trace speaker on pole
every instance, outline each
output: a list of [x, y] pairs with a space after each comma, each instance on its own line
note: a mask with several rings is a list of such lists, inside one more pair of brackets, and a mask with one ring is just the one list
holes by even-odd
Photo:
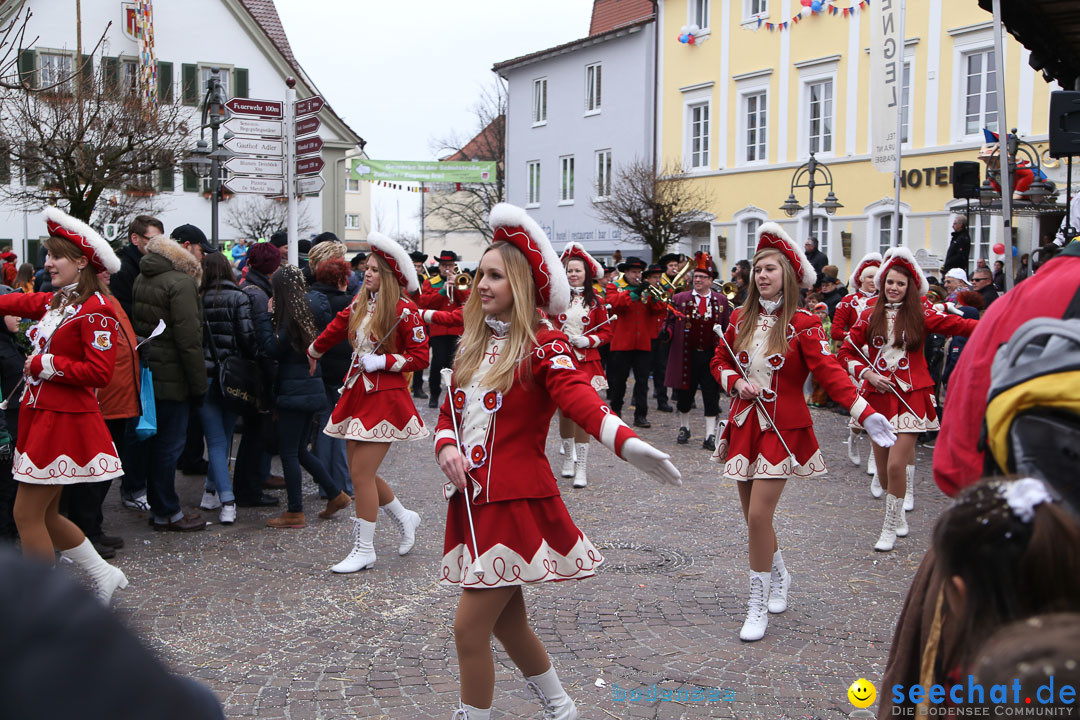
[[1080, 92], [1074, 91], [1056, 91], [1051, 94], [1049, 118], [1049, 153], [1051, 157], [1057, 158], [1080, 155]]
[[980, 166], [978, 162], [970, 161], [958, 161], [953, 163], [952, 170], [953, 197], [959, 199], [977, 199], [979, 195], [980, 179]]

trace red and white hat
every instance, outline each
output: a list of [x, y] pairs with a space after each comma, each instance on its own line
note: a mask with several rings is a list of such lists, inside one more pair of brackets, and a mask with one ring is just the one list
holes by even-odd
[[866, 269], [879, 267], [882, 261], [882, 257], [880, 253], [872, 252], [865, 255], [859, 262], [849, 279], [849, 290], [853, 292], [857, 291], [860, 287], [862, 275]]
[[793, 241], [787, 233], [777, 224], [773, 222], [764, 222], [758, 230], [758, 236], [757, 253], [769, 248], [778, 250], [788, 259], [795, 273], [797, 282], [801, 288], [809, 289], [813, 287], [817, 278], [817, 274], [813, 266], [808, 260], [802, 247]]
[[379, 232], [369, 232], [368, 241], [371, 251], [387, 262], [401, 286], [411, 293], [416, 292], [419, 288], [418, 277], [412, 259], [400, 244]]
[[911, 252], [906, 247], [894, 247], [887, 251], [875, 277], [875, 284], [880, 292], [883, 288], [885, 279], [890, 268], [895, 267], [903, 267], [913, 276], [919, 285], [919, 295], [926, 295], [929, 290], [929, 283]]
[[552, 317], [566, 311], [569, 305], [570, 297], [570, 288], [564, 268], [542, 228], [522, 208], [506, 203], [499, 203], [492, 208], [489, 222], [494, 231], [492, 242], [504, 241], [512, 244], [522, 251], [530, 265], [536, 286], [536, 301], [538, 307]]
[[45, 210], [48, 235], [69, 241], [76, 246], [89, 261], [90, 266], [97, 272], [107, 271], [116, 274], [121, 268], [121, 262], [106, 240], [87, 224], [73, 217], [56, 207], [49, 206]]
[[569, 242], [565, 247], [560, 257], [564, 268], [569, 259], [578, 258], [584, 262], [586, 267], [590, 272], [593, 280], [598, 280], [603, 277], [603, 266], [597, 261], [579, 244], [575, 242]]

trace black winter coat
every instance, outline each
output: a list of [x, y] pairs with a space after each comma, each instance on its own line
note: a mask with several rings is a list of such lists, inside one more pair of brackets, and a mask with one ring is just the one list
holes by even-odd
[[277, 409], [310, 412], [317, 412], [326, 408], [327, 400], [319, 366], [317, 364], [314, 376], [310, 375], [307, 354], [296, 350], [286, 330], [275, 331], [272, 326], [272, 316], [268, 313], [256, 314], [257, 335], [262, 343], [262, 350], [267, 357], [277, 361], [277, 372], [274, 384], [274, 400]]
[[947, 250], [942, 270], [942, 275], [947, 274], [950, 269], [957, 268], [967, 271], [968, 267], [971, 245], [970, 236], [967, 227], [952, 232], [952, 236]]
[[[325, 284], [315, 282], [306, 296], [313, 312], [317, 331], [321, 333], [338, 313], [350, 305], [352, 299], [347, 293]], [[352, 349], [348, 338], [326, 352], [320, 359], [324, 383], [327, 387], [335, 390], [341, 387], [350, 364], [352, 353]]]
[[120, 303], [128, 317], [132, 316], [133, 287], [135, 279], [140, 273], [140, 264], [143, 254], [133, 245], [128, 243], [117, 254], [121, 261], [122, 268], [118, 273], [111, 275], [109, 283], [110, 290]]
[[227, 358], [237, 355], [246, 360], [256, 360], [258, 346], [256, 340], [251, 298], [232, 281], [223, 281], [203, 293], [204, 331], [204, 355], [210, 386], [219, 393], [218, 380], [221, 365]]

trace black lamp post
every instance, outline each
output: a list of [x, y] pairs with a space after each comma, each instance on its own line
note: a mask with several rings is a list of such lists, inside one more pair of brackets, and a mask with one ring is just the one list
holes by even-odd
[[[819, 186], [827, 187], [829, 191], [824, 202], [818, 204], [830, 216], [834, 215], [837, 210], [843, 206], [838, 200], [833, 190], [833, 180], [831, 172], [826, 165], [816, 160], [815, 154], [811, 153], [808, 162], [799, 167], [793, 175], [789, 197], [780, 207], [788, 217], [794, 217], [804, 208], [798, 202], [793, 191], [798, 188], [807, 188], [809, 192], [810, 237], [816, 239], [813, 210], [814, 206], [814, 189]], [[823, 179], [819, 181], [816, 177], [820, 174]]]
[[[218, 204], [222, 194], [222, 162], [236, 154], [218, 143], [219, 127], [225, 122], [227, 110], [225, 105], [227, 98], [220, 79], [220, 70], [212, 67], [203, 101], [200, 129], [200, 138], [196, 146], [181, 163], [200, 178], [211, 177], [211, 243], [216, 249], [219, 243], [218, 224]], [[204, 138], [205, 128], [211, 129], [211, 142], [209, 148]], [[231, 133], [226, 132], [226, 138], [231, 137]]]

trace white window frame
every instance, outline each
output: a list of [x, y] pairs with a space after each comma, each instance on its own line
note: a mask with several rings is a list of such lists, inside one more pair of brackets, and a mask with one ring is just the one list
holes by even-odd
[[540, 206], [541, 176], [541, 162], [537, 160], [526, 162], [527, 168], [527, 197], [526, 208], [535, 208]]
[[532, 127], [539, 127], [547, 124], [548, 98], [548, 77], [543, 77], [534, 79], [533, 84], [532, 109]]
[[595, 178], [594, 187], [595, 195], [593, 199], [594, 202], [605, 202], [610, 198], [611, 190], [613, 165], [612, 162], [612, 153], [611, 149], [596, 150], [595, 157]]
[[587, 65], [585, 69], [586, 73], [585, 82], [585, 109], [584, 116], [590, 116], [600, 114], [602, 107], [602, 63], [598, 62]]
[[345, 216], [345, 229], [350, 230], [361, 229], [360, 218], [360, 214], [347, 213]]
[[[768, 81], [747, 86], [738, 88], [738, 99], [737, 136], [736, 145], [737, 151], [736, 166], [752, 166], [769, 164], [769, 121], [770, 110]], [[761, 131], [764, 135], [764, 150], [762, 155], [752, 160], [747, 158], [749, 147], [748, 139], [749, 129], [748, 105], [750, 97], [764, 95], [764, 112], [765, 120], [764, 127]]]
[[[953, 39], [953, 64], [951, 122], [951, 142], [969, 142], [982, 141], [983, 135], [980, 127], [978, 133], [966, 134], [966, 96], [967, 56], [973, 53], [994, 50], [994, 42], [992, 26], [990, 22], [975, 25], [945, 30]], [[1008, 48], [1006, 43], [1004, 58], [996, 58], [998, 70], [1008, 63]]]
[[139, 89], [139, 71], [138, 60], [134, 58], [126, 58], [122, 57], [117, 59], [119, 64], [118, 73], [118, 80], [121, 88], [133, 94], [137, 94]]
[[[710, 97], [702, 100], [692, 101], [688, 99], [685, 103], [684, 108], [684, 164], [688, 172], [702, 172], [707, 171], [711, 168], [712, 110], [712, 101]], [[696, 109], [704, 109], [706, 115], [705, 124], [705, 132], [703, 136], [703, 150], [695, 151], [694, 146], [694, 128], [695, 122], [694, 115]], [[703, 155], [703, 162], [695, 164], [696, 155]]]
[[[916, 70], [916, 63], [913, 51], [911, 55], [906, 55], [902, 67], [901, 86], [903, 113], [903, 120], [907, 130], [907, 139], [901, 138], [903, 148], [912, 148], [914, 143], [913, 133], [914, 127], [913, 120], [915, 116], [914, 109]], [[903, 84], [905, 71], [908, 76], [908, 82], [906, 103], [903, 95]]]
[[799, 130], [798, 135], [799, 157], [803, 159], [808, 158], [811, 151], [810, 135], [811, 111], [811, 86], [826, 82], [831, 83], [830, 115], [831, 119], [830, 142], [831, 147], [827, 150], [819, 148], [815, 153], [817, 157], [827, 158], [836, 156], [838, 143], [840, 138], [837, 128], [838, 111], [837, 80], [837, 74], [835, 68], [824, 72], [808, 73], [800, 77], [800, 95]]
[[346, 177], [346, 192], [351, 193], [358, 193], [362, 192], [360, 184], [362, 181], [358, 179]]
[[[894, 216], [894, 211], [891, 207], [886, 210], [873, 216], [873, 237], [878, 240], [868, 252], [878, 252], [883, 255], [891, 247], [892, 220]], [[909, 223], [906, 214], [901, 207], [900, 219], [900, 231], [897, 241], [899, 246], [906, 246], [907, 234]], [[888, 224], [888, 238], [883, 235], [886, 230]]]
[[[990, 128], [997, 133], [1000, 128], [1000, 100], [997, 96], [997, 90], [995, 82], [988, 82], [987, 59], [992, 53], [995, 57], [995, 74], [1000, 71], [1001, 64], [992, 45], [966, 47], [959, 53], [958, 82], [956, 95], [959, 106], [957, 119], [962, 137], [967, 138], [979, 138], [983, 136], [982, 129], [988, 126], [986, 122], [986, 102], [991, 92], [997, 101], [997, 108], [995, 112], [997, 128]], [[970, 133], [967, 128], [967, 97], [968, 67], [971, 56], [984, 55], [983, 59], [980, 80], [982, 87], [976, 131]]]
[[211, 75], [211, 70], [216, 67], [219, 71], [219, 78], [226, 97], [230, 99], [233, 97], [231, 93], [231, 83], [233, 66], [217, 63], [213, 64], [198, 64], [199, 91], [200, 95], [199, 99], [200, 105], [206, 93], [207, 83]]
[[560, 169], [559, 206], [574, 204], [575, 192], [575, 155], [560, 156]]
[[768, 0], [743, 0], [743, 23], [755, 23], [759, 20], [763, 20], [768, 19], [769, 15]]
[[[763, 223], [769, 220], [768, 212], [761, 208], [751, 205], [735, 213], [732, 218], [735, 223], [734, 235], [735, 249], [729, 245], [728, 252], [728, 257], [733, 257], [736, 261], [740, 259], [752, 260], [756, 250], [756, 229]], [[750, 242], [749, 228], [755, 226], [753, 243]]]
[[[831, 245], [833, 238], [832, 218], [815, 201], [814, 218], [824, 221], [824, 236], [818, 234], [818, 249], [824, 252], [834, 264], [840, 265], [834, 262], [834, 254]], [[794, 238], [797, 242], [801, 243], [800, 247], [804, 246], [811, 234], [809, 208], [804, 208], [798, 215], [798, 237]]]
[[687, 4], [687, 26], [691, 26], [695, 24], [699, 25], [699, 35], [706, 35], [710, 34], [711, 15], [710, 0], [689, 0]]
[[[55, 90], [64, 91], [68, 89], [70, 80], [76, 76], [76, 65], [73, 53], [61, 50], [38, 49], [36, 57], [39, 86], [43, 88], [59, 83], [63, 78], [68, 77], [69, 81], [55, 86]], [[46, 62], [48, 58], [50, 70], [48, 76], [46, 72]], [[53, 67], [58, 64], [61, 66], [53, 73]]]
[[[976, 212], [972, 212], [969, 219], [968, 230], [971, 241], [971, 251], [969, 257], [969, 266], [965, 269], [970, 277], [979, 259], [985, 259], [992, 270], [994, 257], [991, 248], [998, 240], [1000, 236], [1000, 221], [994, 222], [992, 216], [982, 216]], [[946, 205], [947, 238], [952, 232], [952, 216], [957, 215], [965, 215], [967, 206], [965, 200], [955, 200]], [[985, 243], [981, 240], [985, 237]]]

